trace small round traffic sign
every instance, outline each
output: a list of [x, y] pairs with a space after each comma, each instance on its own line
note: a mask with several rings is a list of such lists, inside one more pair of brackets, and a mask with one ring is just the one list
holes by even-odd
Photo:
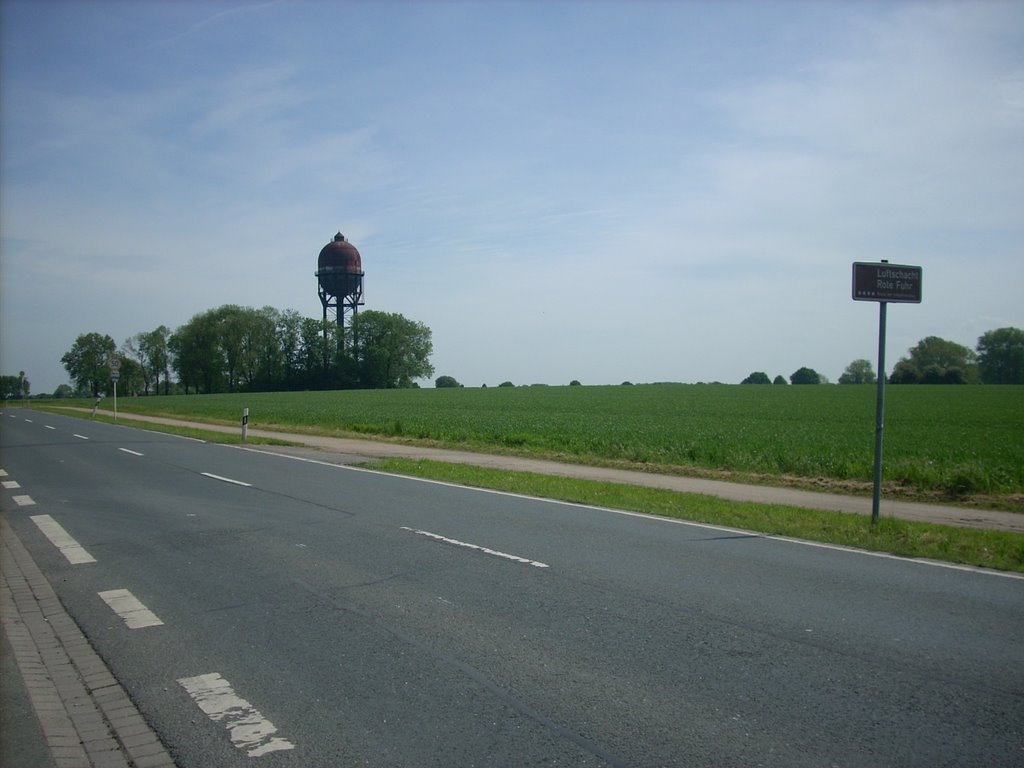
[[110, 368], [113, 370], [118, 370], [121, 366], [121, 360], [117, 358], [111, 358], [108, 363]]

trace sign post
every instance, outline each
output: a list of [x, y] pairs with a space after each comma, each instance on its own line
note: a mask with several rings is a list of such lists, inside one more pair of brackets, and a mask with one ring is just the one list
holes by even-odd
[[852, 299], [859, 301], [879, 301], [879, 328], [875, 434], [874, 474], [871, 525], [876, 525], [879, 518], [882, 479], [884, 418], [885, 370], [885, 350], [887, 311], [887, 303], [921, 303], [922, 268], [918, 266], [892, 265], [884, 260], [880, 263], [853, 263]]
[[117, 384], [120, 374], [121, 360], [117, 358], [111, 358], [109, 361], [109, 366], [111, 370], [111, 378], [113, 385], [113, 402], [114, 420], [117, 421]]
[[882, 479], [883, 481], [883, 452], [885, 373], [885, 352], [887, 309], [887, 302], [881, 300], [879, 307], [878, 369], [876, 389], [876, 406], [872, 506], [871, 525], [876, 525], [879, 520]]

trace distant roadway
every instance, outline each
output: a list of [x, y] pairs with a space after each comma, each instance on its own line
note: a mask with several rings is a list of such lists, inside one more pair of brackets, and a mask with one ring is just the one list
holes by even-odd
[[3, 514], [64, 605], [181, 766], [695, 766], [1024, 766], [1024, 578], [917, 562], [655, 518], [432, 483], [15, 408], [0, 417]]
[[[317, 454], [323, 459], [349, 463], [362, 457], [396, 457], [417, 458], [631, 485], [635, 485], [714, 496], [726, 499], [870, 515], [873, 506], [870, 495], [857, 496], [787, 487], [756, 485], [712, 479], [579, 464], [501, 454], [488, 454], [403, 443], [282, 432], [251, 427], [247, 433], [253, 437], [276, 438], [308, 447], [279, 447], [272, 450], [302, 455]], [[913, 521], [1024, 533], [1024, 515], [1018, 512], [897, 500], [882, 495], [880, 515]], [[141, 421], [238, 435], [241, 427], [208, 424], [122, 412], [119, 417], [126, 422]], [[100, 411], [109, 417], [113, 413]]]

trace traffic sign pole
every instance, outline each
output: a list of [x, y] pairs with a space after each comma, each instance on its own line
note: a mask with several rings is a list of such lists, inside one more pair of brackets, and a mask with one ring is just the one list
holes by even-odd
[[865, 263], [857, 262], [853, 263], [852, 298], [856, 301], [875, 301], [879, 303], [879, 328], [875, 436], [875, 447], [871, 525], [875, 526], [879, 519], [883, 465], [883, 450], [885, 391], [885, 355], [887, 304], [891, 302], [904, 303], [921, 303], [923, 271], [919, 266], [889, 264], [885, 259], [880, 263]]
[[113, 400], [114, 420], [117, 421], [117, 383], [120, 376], [121, 360], [118, 358], [112, 358], [107, 362], [111, 371], [111, 378], [113, 385]]
[[878, 367], [876, 405], [874, 470], [871, 524], [875, 527], [879, 518], [882, 480], [882, 469], [884, 418], [885, 384], [885, 352], [887, 309], [887, 302], [883, 301], [879, 303], [879, 322]]

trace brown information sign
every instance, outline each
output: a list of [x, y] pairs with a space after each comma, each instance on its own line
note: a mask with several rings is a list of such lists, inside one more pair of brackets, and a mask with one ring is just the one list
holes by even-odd
[[922, 270], [921, 266], [912, 266], [883, 263], [866, 263], [854, 262], [853, 267], [853, 281], [852, 296], [853, 300], [904, 303], [921, 303]]

